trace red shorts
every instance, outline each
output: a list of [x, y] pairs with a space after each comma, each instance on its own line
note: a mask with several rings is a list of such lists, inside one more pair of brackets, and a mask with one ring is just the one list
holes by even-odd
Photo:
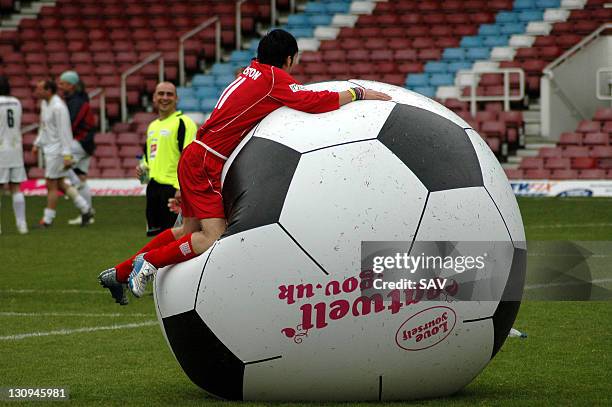
[[200, 219], [217, 218], [225, 218], [221, 189], [221, 175], [225, 161], [211, 153], [207, 149], [193, 141], [186, 147], [181, 156], [177, 170], [181, 193], [181, 209], [184, 217], [192, 217]]

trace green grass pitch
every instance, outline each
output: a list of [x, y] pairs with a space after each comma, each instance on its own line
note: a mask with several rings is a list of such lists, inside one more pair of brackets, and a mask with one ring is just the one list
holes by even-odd
[[[65, 221], [76, 213], [67, 201], [61, 200], [56, 224], [49, 230], [32, 230], [28, 236], [16, 235], [9, 196], [2, 196], [0, 258], [0, 387], [70, 387], [70, 405], [239, 405], [256, 406], [269, 404], [223, 402], [209, 398], [185, 376], [170, 352], [157, 325], [152, 296], [132, 301], [128, 307], [119, 307], [96, 283], [98, 272], [129, 255], [146, 241], [144, 234], [144, 198], [99, 198], [95, 200], [97, 215], [95, 225], [84, 229], [68, 226]], [[467, 387], [452, 397], [409, 403], [379, 403], [383, 405], [612, 405], [612, 301], [566, 302], [524, 301], [514, 326], [530, 334], [527, 340], [510, 338], [488, 367]], [[550, 199], [523, 199], [519, 200], [529, 240], [612, 240], [612, 199]], [[43, 198], [37, 197], [27, 199], [29, 224], [34, 224], [42, 214]], [[15, 335], [54, 332], [68, 333], [17, 339]], [[135, 324], [131, 329], [111, 330], [113, 326]], [[361, 403], [329, 404], [353, 406]], [[90, 329], [108, 327], [107, 331]]]

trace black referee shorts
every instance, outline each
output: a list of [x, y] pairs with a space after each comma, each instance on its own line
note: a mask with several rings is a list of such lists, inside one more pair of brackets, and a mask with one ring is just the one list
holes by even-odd
[[151, 179], [146, 189], [146, 208], [147, 230], [147, 236], [154, 236], [167, 229], [173, 227], [178, 215], [170, 211], [168, 207], [168, 200], [175, 196], [176, 190], [173, 186], [159, 183]]

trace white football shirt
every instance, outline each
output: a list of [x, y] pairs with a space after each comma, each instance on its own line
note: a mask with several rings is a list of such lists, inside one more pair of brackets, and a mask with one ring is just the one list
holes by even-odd
[[10, 96], [0, 96], [0, 168], [10, 168], [23, 166], [23, 153], [21, 127], [22, 106], [17, 98]]

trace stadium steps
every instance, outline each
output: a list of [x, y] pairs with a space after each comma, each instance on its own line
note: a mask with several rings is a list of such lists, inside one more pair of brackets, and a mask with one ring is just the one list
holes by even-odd
[[523, 150], [504, 167], [509, 178], [546, 179], [562, 180], [567, 179], [612, 179], [612, 108], [604, 107], [598, 109], [591, 120], [582, 120], [574, 132], [562, 133], [560, 139], [556, 144], [539, 142], [530, 144], [528, 149]]
[[[453, 48], [446, 50], [442, 60], [453, 61], [458, 59], [474, 64], [471, 69], [478, 70], [480, 66], [490, 68], [497, 68], [504, 65], [503, 62], [513, 60], [522, 47], [532, 47], [538, 35], [546, 35], [550, 33], [553, 23], [565, 21], [570, 15], [570, 7], [583, 7], [585, 2], [565, 2], [561, 0], [515, 0], [512, 10], [504, 10], [497, 13], [493, 24], [484, 24], [480, 26], [478, 35], [463, 37], [459, 48]], [[460, 78], [454, 76], [453, 81], [449, 78], [444, 86], [438, 86], [436, 90], [436, 97], [443, 98], [451, 96], [456, 97], [461, 91], [465, 94], [470, 90], [465, 88], [466, 83], [461, 83]], [[478, 89], [486, 94], [499, 94], [503, 89], [502, 84], [490, 82], [488, 88]]]
[[38, 0], [40, 1], [23, 2], [22, 1], [18, 11], [0, 19], [0, 30], [7, 29], [11, 29], [16, 30], [18, 27], [21, 20], [28, 18], [33, 19], [37, 17], [44, 6], [54, 6], [56, 2], [55, 0]]
[[[186, 86], [178, 89], [180, 97], [178, 108], [186, 112], [202, 112], [207, 117], [214, 107], [218, 98], [223, 90], [234, 78], [238, 69], [247, 66], [252, 58], [256, 56], [258, 40], [246, 41], [248, 45], [245, 49], [235, 50], [224, 56], [223, 62], [214, 64], [205, 73], [194, 75]], [[301, 12], [279, 16], [279, 22], [284, 23], [281, 28], [286, 29], [297, 38], [300, 50], [317, 49], [321, 38], [328, 37], [335, 37], [340, 27], [333, 27], [333, 23], [340, 26], [349, 24], [357, 18], [342, 14], [351, 11], [354, 3], [350, 0], [341, 0], [320, 2], [309, 2], [297, 6]], [[360, 2], [360, 6], [356, 8], [357, 12], [374, 9], [373, 2]], [[260, 26], [259, 35], [265, 34], [271, 27]]]

